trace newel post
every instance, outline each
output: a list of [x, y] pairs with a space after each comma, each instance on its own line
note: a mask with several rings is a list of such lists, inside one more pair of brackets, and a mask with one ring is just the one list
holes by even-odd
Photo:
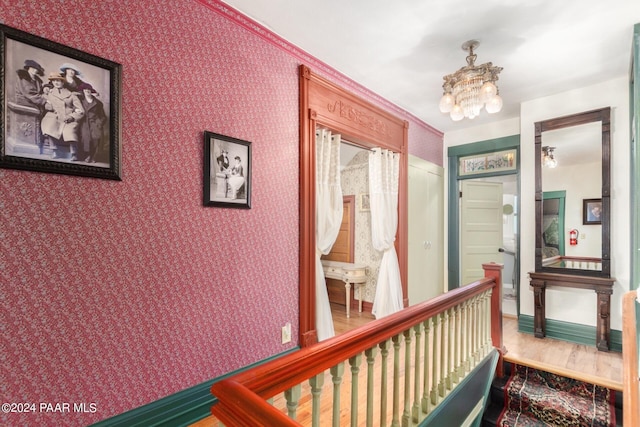
[[492, 263], [482, 264], [484, 272], [485, 278], [489, 278], [493, 279], [496, 285], [493, 289], [491, 297], [491, 333], [492, 343], [499, 353], [499, 358], [497, 368], [497, 375], [501, 377], [504, 375], [503, 362], [503, 358], [507, 351], [503, 344], [502, 297], [503, 290], [502, 287], [502, 276], [503, 264]]

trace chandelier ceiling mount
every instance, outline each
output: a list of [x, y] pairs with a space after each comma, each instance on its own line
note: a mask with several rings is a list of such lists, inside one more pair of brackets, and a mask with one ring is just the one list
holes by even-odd
[[495, 66], [490, 62], [476, 66], [474, 61], [478, 58], [474, 51], [480, 44], [478, 40], [469, 40], [462, 45], [462, 49], [470, 54], [466, 57], [467, 65], [461, 68], [454, 73], [444, 76], [443, 90], [444, 94], [440, 101], [439, 106], [441, 112], [450, 114], [452, 120], [459, 121], [466, 117], [472, 119], [479, 115], [483, 107], [491, 114], [499, 112], [502, 108], [503, 103], [495, 83], [498, 79], [499, 74], [503, 68]]

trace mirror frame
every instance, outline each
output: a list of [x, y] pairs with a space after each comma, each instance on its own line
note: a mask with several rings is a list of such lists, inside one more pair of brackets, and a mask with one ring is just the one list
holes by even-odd
[[[535, 259], [535, 272], [549, 272], [568, 275], [580, 275], [606, 277], [610, 277], [610, 159], [611, 155], [610, 144], [610, 119], [611, 107], [598, 109], [561, 117], [535, 122], [535, 210], [536, 214]], [[543, 201], [541, 160], [542, 154], [542, 132], [586, 124], [593, 122], [601, 122], [602, 140], [602, 211], [601, 215], [602, 245], [601, 252], [602, 266], [601, 270], [571, 269], [555, 267], [547, 267], [542, 265], [543, 231]]]

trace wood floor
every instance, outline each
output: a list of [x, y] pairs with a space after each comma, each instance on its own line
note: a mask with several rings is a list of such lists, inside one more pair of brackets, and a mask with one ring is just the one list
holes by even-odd
[[[504, 316], [503, 321], [503, 343], [506, 349], [505, 360], [516, 363], [524, 364], [540, 369], [621, 391], [623, 375], [622, 354], [618, 352], [605, 352], [599, 351], [594, 347], [557, 340], [549, 338], [541, 339], [536, 338], [532, 335], [518, 332], [517, 319], [513, 316]], [[371, 313], [359, 313], [351, 309], [351, 318], [346, 318], [345, 306], [332, 305], [332, 312], [336, 334], [342, 333], [366, 323], [374, 319]]]

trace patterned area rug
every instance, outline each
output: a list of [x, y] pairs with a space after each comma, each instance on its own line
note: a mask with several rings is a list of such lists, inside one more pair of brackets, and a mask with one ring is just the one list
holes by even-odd
[[615, 393], [610, 389], [523, 366], [514, 364], [512, 368], [512, 374], [505, 387], [505, 408], [498, 419], [497, 426], [503, 427], [554, 426], [571, 426], [612, 427], [616, 425], [615, 418]]

